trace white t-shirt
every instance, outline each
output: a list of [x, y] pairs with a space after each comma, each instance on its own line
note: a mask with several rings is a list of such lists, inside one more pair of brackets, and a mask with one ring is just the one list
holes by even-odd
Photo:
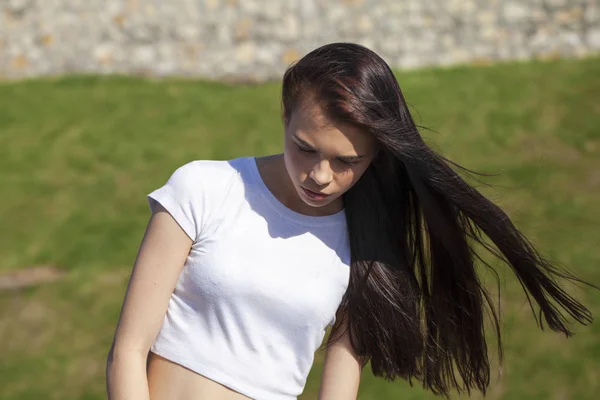
[[302, 393], [317, 350], [322, 343], [327, 326], [335, 322], [335, 313], [348, 286], [350, 258], [349, 244], [344, 210], [330, 216], [318, 217], [302, 215], [286, 207], [272, 194], [262, 180], [253, 156], [227, 161], [193, 161], [176, 170], [165, 185], [148, 195], [151, 209], [158, 202], [169, 212], [193, 241], [193, 246], [171, 297], [163, 324], [151, 350], [155, 353], [249, 397], [262, 400], [293, 400]]

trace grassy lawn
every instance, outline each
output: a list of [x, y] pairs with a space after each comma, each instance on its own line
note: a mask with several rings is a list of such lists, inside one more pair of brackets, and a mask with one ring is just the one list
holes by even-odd
[[[60, 281], [25, 290], [0, 292], [0, 398], [5, 399], [103, 399], [104, 395], [104, 362], [113, 335], [130, 270], [149, 215], [145, 195], [164, 183], [175, 168], [193, 159], [222, 159], [279, 152], [283, 141], [280, 117], [279, 84], [231, 87], [222, 84], [180, 80], [154, 81], [116, 77], [106, 78], [74, 77], [0, 84], [0, 273], [40, 264], [53, 264], [67, 271]], [[495, 187], [480, 189], [505, 209], [543, 253], [563, 263], [587, 281], [600, 282], [600, 58], [470, 68], [435, 69], [397, 74], [417, 121], [428, 129], [423, 131], [426, 140], [451, 159], [473, 170], [498, 175], [484, 179]], [[589, 327], [574, 326], [577, 335], [570, 340], [549, 331], [539, 332], [517, 281], [501, 267], [503, 328], [505, 347], [505, 367], [501, 376], [491, 336], [490, 357], [494, 366], [488, 399], [595, 399], [600, 390], [600, 320]], [[389, 383], [372, 377], [369, 370], [364, 372], [359, 399], [431, 399], [431, 395], [404, 382]], [[319, 353], [302, 399], [316, 399], [323, 355]], [[600, 318], [600, 293], [587, 289], [572, 290]]]

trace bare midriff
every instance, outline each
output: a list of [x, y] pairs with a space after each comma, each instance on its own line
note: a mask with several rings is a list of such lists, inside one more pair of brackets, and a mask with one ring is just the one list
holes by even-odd
[[153, 353], [149, 352], [147, 372], [151, 400], [198, 400], [202, 399], [221, 400], [246, 400], [250, 398], [184, 367]]

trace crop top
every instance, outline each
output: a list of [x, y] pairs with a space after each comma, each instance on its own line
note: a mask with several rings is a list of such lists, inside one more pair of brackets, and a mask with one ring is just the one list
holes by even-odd
[[173, 291], [161, 328], [150, 350], [161, 356], [253, 399], [268, 400], [294, 400], [302, 393], [317, 350], [322, 344], [327, 327], [335, 323], [335, 314], [348, 287], [350, 259], [350, 251], [344, 210], [332, 215], [317, 217], [300, 214], [288, 208], [271, 193], [261, 177], [254, 157], [244, 157], [226, 161], [200, 160], [183, 165], [172, 174], [166, 184], [147, 196], [152, 211], [158, 202], [169, 212], [194, 243]]

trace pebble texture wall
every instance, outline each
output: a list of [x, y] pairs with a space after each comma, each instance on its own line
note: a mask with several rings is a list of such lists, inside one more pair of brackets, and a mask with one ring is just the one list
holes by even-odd
[[288, 64], [319, 45], [335, 41], [352, 41], [361, 43], [376, 51], [392, 66], [401, 68], [462, 63], [489, 63], [497, 60], [578, 56], [600, 52], [600, 0], [167, 0], [0, 0], [0, 77], [5, 79], [69, 73], [122, 73], [126, 74], [200, 76], [214, 79], [251, 80], [279, 79]]

